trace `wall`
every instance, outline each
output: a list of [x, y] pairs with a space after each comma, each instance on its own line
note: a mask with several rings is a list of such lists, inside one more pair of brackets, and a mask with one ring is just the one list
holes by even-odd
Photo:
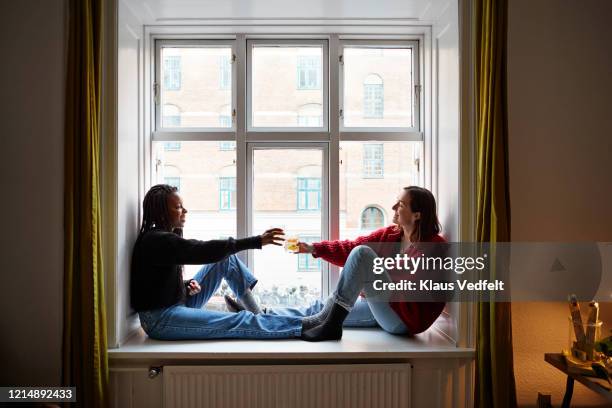
[[[612, 150], [612, 79], [609, 74], [612, 63], [609, 41], [612, 36], [612, 2], [592, 0], [580, 2], [565, 0], [511, 0], [509, 4], [508, 65], [510, 177], [512, 216], [512, 237], [514, 241], [612, 241], [612, 190], [611, 186], [612, 164], [609, 155]], [[565, 386], [565, 377], [543, 361], [544, 352], [558, 352], [567, 342], [567, 306], [563, 303], [513, 303], [514, 355], [518, 397], [521, 406], [534, 405], [538, 391], [552, 391], [554, 405], [559, 406]], [[607, 406], [604, 400], [577, 383], [572, 406]], [[609, 303], [603, 319], [612, 322]]]
[[63, 145], [65, 62], [65, 0], [0, 1], [0, 47], [3, 56], [0, 68], [2, 151], [0, 178], [5, 193], [0, 205], [5, 231], [0, 259], [0, 281], [1, 295], [0, 342], [0, 385], [56, 385], [60, 383], [61, 371], [63, 253]]

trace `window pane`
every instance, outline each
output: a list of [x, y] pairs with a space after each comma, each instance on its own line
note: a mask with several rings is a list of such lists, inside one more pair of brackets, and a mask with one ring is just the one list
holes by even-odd
[[163, 77], [164, 90], [179, 90], [181, 86], [181, 57], [177, 55], [168, 55], [163, 58], [163, 66], [164, 70]]
[[[403, 187], [411, 185], [421, 185], [419, 169], [421, 161], [422, 142], [381, 142], [377, 144], [357, 142], [340, 142], [340, 239], [350, 239], [367, 234], [378, 227], [391, 225], [393, 216], [392, 207]], [[382, 177], [370, 178], [363, 178], [368, 170], [365, 166], [370, 166]], [[373, 161], [381, 159], [383, 156], [385, 160], [372, 166]]]
[[364, 178], [380, 178], [384, 177], [384, 151], [383, 144], [364, 144], [363, 147], [363, 174], [362, 172]]
[[[236, 237], [236, 210], [235, 191], [236, 169], [234, 163], [236, 156], [235, 151], [219, 151], [219, 141], [209, 142], [182, 141], [180, 151], [169, 151], [164, 148], [165, 144], [174, 142], [156, 142], [154, 146], [155, 155], [154, 160], [155, 165], [154, 183], [178, 184], [185, 207], [188, 211], [184, 232], [184, 237], [205, 240]], [[194, 265], [185, 265], [184, 278], [189, 279], [198, 271], [200, 266]]]
[[[288, 236], [319, 238], [321, 234], [321, 199], [322, 151], [317, 149], [288, 149], [254, 149], [253, 160], [253, 234], [259, 234], [271, 227], [282, 227]], [[254, 252], [254, 272], [260, 282], [254, 287], [263, 304], [274, 305], [294, 305], [305, 304], [321, 296], [321, 264], [309, 255], [310, 259], [306, 260], [303, 256], [287, 253], [282, 247], [266, 246], [263, 250]]]
[[[321, 259], [316, 257], [316, 259], [309, 254], [298, 254], [298, 272], [316, 272], [320, 271], [321, 267]], [[306, 242], [308, 243], [317, 242], [322, 239], [318, 236], [310, 236], [301, 235], [299, 238], [300, 242]]]
[[343, 113], [344, 127], [413, 127], [413, 111], [412, 48], [407, 48], [344, 47], [344, 90]]
[[228, 115], [232, 92], [231, 75], [231, 47], [164, 47], [161, 49], [162, 71], [163, 85], [161, 89], [161, 106], [171, 105], [175, 114], [171, 115], [167, 114], [164, 109], [161, 120], [163, 128], [179, 127], [184, 128], [202, 127], [207, 128], [226, 128], [231, 127], [231, 121], [221, 117]]
[[255, 45], [252, 50], [252, 96], [252, 110], [251, 123], [253, 127], [322, 127], [323, 109], [322, 70], [323, 50], [322, 46], [303, 46], [299, 47], [285, 46]]

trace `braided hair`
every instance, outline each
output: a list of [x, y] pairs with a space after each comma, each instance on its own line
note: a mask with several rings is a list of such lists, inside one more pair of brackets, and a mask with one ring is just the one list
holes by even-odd
[[145, 233], [155, 229], [171, 230], [177, 235], [182, 236], [182, 228], [172, 228], [169, 222], [168, 215], [169, 214], [167, 201], [169, 196], [179, 190], [176, 187], [165, 184], [159, 184], [152, 187], [147, 193], [143, 201], [143, 218], [138, 238], [142, 237]]
[[[169, 221], [168, 198], [171, 194], [179, 192], [177, 188], [166, 184], [159, 184], [150, 188], [143, 201], [143, 217], [141, 227], [132, 253], [131, 266], [131, 275], [130, 273], [132, 300], [136, 296], [134, 291], [137, 284], [137, 278], [135, 274], [137, 261], [135, 254], [141, 240], [146, 233], [155, 229], [159, 229], [172, 232], [182, 237], [183, 233], [182, 228], [173, 228]], [[182, 288], [184, 265], [175, 265], [176, 277], [178, 284], [178, 288]], [[184, 297], [184, 291], [179, 294]]]

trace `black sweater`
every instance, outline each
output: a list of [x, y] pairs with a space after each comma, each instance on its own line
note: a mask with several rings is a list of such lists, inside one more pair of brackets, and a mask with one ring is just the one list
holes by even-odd
[[261, 237], [257, 236], [235, 240], [235, 239], [203, 241], [183, 238], [174, 233], [160, 230], [152, 230], [140, 237], [135, 244], [132, 256], [131, 281], [131, 305], [137, 311], [151, 310], [170, 306], [184, 301], [186, 297], [186, 288], [182, 275], [182, 265], [215, 263], [234, 253], [247, 249], [262, 248]]

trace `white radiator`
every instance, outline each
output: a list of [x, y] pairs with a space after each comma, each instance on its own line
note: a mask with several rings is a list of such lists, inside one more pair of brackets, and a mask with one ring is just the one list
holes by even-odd
[[352, 365], [221, 366], [164, 366], [163, 371], [164, 408], [184, 408], [199, 407], [222, 408], [367, 408], [410, 408], [411, 364], [356, 364]]

